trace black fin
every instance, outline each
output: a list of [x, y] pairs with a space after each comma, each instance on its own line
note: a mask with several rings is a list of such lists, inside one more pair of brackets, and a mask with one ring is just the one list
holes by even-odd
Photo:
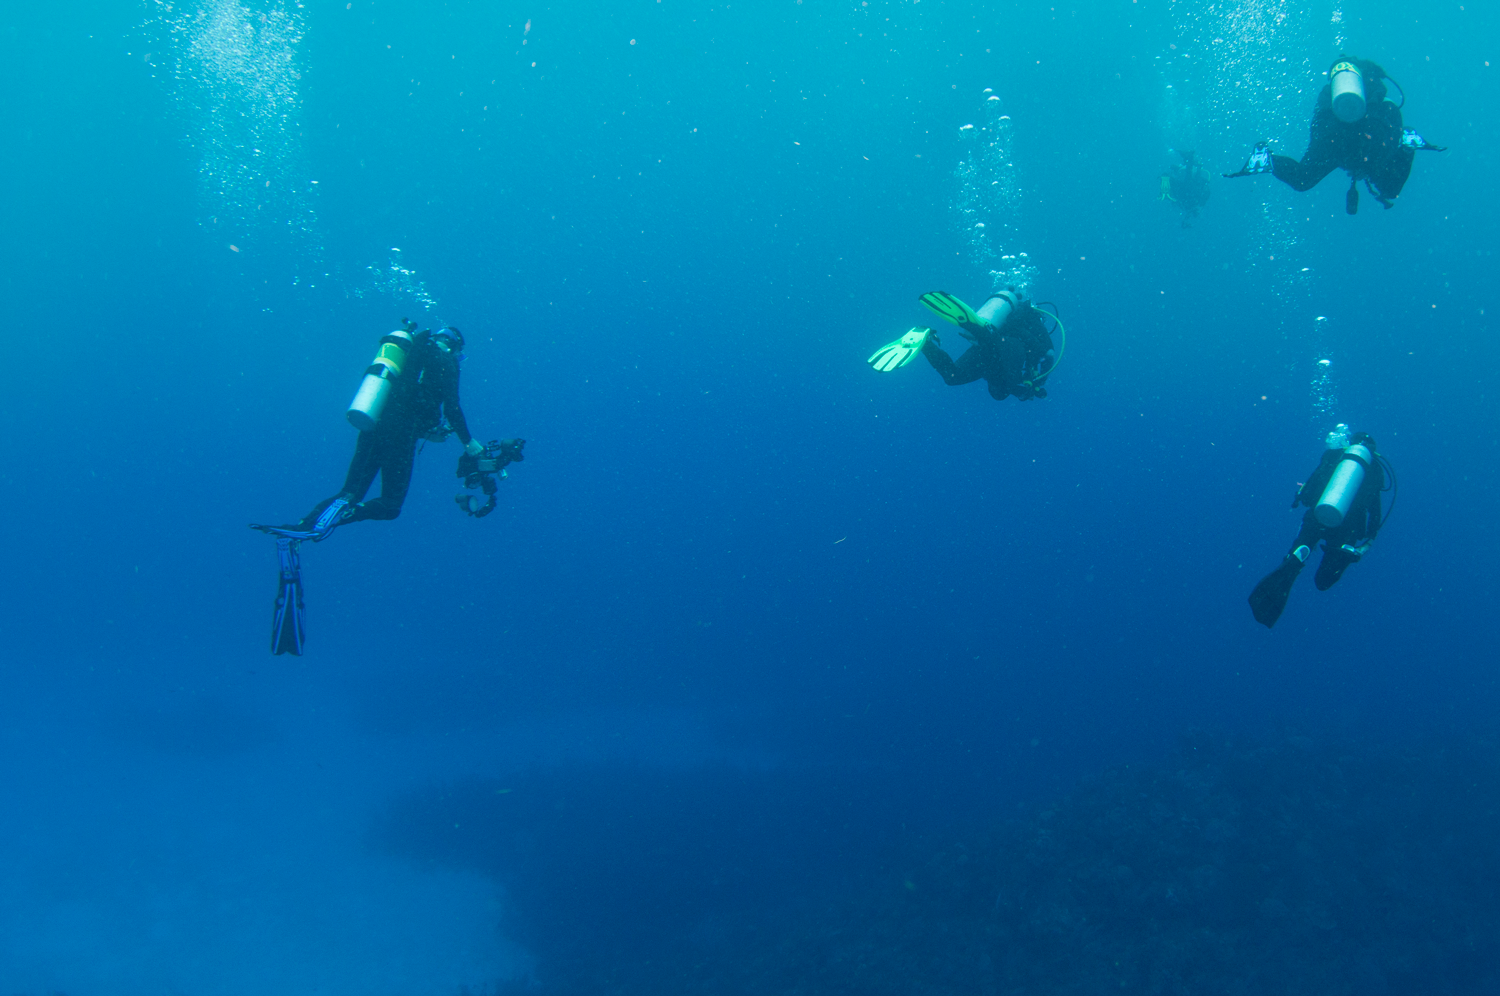
[[1346, 213], [1350, 215], [1354, 215], [1358, 212], [1359, 196], [1358, 191], [1353, 180], [1346, 194]]
[[1293, 586], [1303, 565], [1294, 557], [1289, 556], [1280, 567], [1264, 577], [1255, 587], [1248, 600], [1255, 619], [1268, 628], [1274, 627], [1284, 609]]

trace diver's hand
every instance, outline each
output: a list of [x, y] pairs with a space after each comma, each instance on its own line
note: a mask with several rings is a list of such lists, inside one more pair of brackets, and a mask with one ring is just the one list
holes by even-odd
[[469, 442], [464, 445], [464, 453], [471, 457], [477, 457], [483, 452], [484, 446], [477, 438], [472, 438]]
[[527, 440], [515, 438], [500, 440], [500, 456], [508, 462], [520, 462], [524, 461], [523, 449]]

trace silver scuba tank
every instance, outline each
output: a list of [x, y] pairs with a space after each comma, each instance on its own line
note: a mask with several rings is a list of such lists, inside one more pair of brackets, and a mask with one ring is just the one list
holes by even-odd
[[1008, 318], [1019, 306], [1019, 300], [1013, 292], [1006, 290], [993, 295], [974, 313], [979, 317], [992, 329], [997, 330], [1003, 326]]
[[1360, 489], [1368, 469], [1374, 458], [1370, 450], [1362, 444], [1354, 444], [1345, 448], [1341, 460], [1336, 466], [1314, 510], [1318, 522], [1326, 528], [1335, 528], [1343, 523]]
[[346, 415], [351, 424], [361, 432], [370, 431], [377, 425], [392, 390], [393, 382], [399, 378], [413, 343], [413, 337], [410, 331], [404, 329], [391, 332], [380, 340], [380, 346], [373, 363], [369, 366]]
[[1366, 112], [1366, 99], [1363, 75], [1357, 66], [1347, 61], [1340, 61], [1329, 70], [1332, 110], [1337, 118], [1345, 123], [1353, 123], [1363, 118]]

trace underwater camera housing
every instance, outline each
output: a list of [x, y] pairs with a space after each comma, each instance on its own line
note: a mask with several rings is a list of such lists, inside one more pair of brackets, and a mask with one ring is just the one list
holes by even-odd
[[[456, 474], [463, 479], [466, 490], [458, 493], [454, 500], [466, 514], [476, 518], [483, 518], [495, 509], [497, 502], [498, 478], [508, 477], [504, 468], [510, 463], [524, 460], [523, 450], [525, 439], [490, 440], [478, 455], [461, 454]], [[477, 495], [468, 492], [478, 489], [486, 496], [483, 500]]]

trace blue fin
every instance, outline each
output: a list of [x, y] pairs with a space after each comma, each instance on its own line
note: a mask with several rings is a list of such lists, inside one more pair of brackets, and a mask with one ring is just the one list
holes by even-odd
[[290, 654], [301, 657], [305, 642], [305, 609], [300, 572], [300, 540], [286, 537], [278, 537], [276, 541], [279, 565], [279, 584], [273, 619], [271, 650], [273, 655]]
[[1446, 147], [1434, 146], [1413, 129], [1409, 128], [1402, 128], [1401, 145], [1406, 148], [1418, 151], [1447, 151]]
[[1268, 143], [1262, 142], [1256, 145], [1240, 171], [1232, 174], [1223, 174], [1227, 178], [1268, 173], [1272, 173], [1274, 168], [1272, 156]]

